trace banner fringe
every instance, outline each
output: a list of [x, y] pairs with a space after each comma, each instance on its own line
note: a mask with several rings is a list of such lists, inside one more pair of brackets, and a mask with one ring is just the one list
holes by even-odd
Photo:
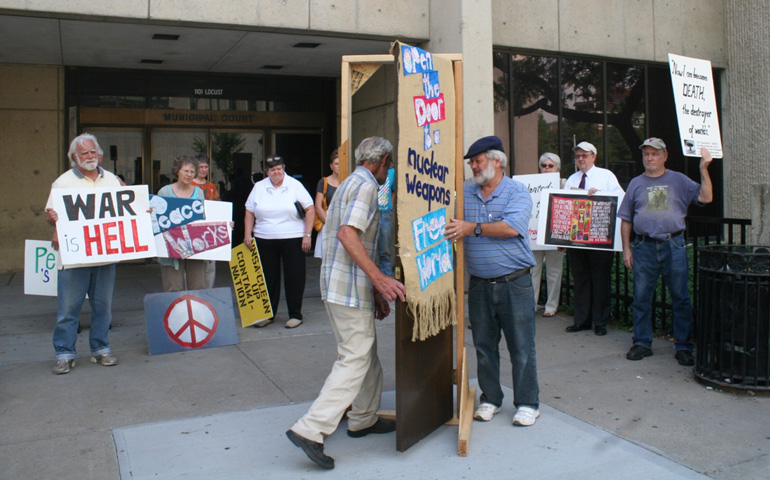
[[412, 341], [423, 341], [431, 337], [436, 335], [446, 328], [457, 324], [455, 291], [452, 288], [441, 293], [413, 301], [408, 302], [408, 309], [414, 320]]

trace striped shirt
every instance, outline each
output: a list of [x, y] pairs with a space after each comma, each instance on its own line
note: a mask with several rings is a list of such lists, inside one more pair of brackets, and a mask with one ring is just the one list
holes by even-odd
[[379, 227], [379, 210], [377, 198], [379, 184], [370, 171], [364, 167], [359, 166], [351, 175], [340, 184], [327, 210], [327, 221], [323, 231], [326, 232], [324, 237], [320, 283], [322, 299], [328, 302], [361, 309], [374, 309], [372, 282], [361, 268], [355, 263], [336, 236], [340, 226], [345, 225], [355, 227], [366, 251], [374, 261]]
[[464, 184], [464, 205], [465, 221], [476, 223], [490, 223], [503, 221], [520, 234], [511, 238], [496, 238], [484, 236], [469, 236], [464, 238], [466, 266], [469, 274], [482, 278], [495, 278], [535, 266], [535, 261], [529, 245], [528, 226], [533, 204], [530, 194], [525, 185], [504, 175], [502, 181], [485, 201], [481, 195], [481, 187], [470, 180]]

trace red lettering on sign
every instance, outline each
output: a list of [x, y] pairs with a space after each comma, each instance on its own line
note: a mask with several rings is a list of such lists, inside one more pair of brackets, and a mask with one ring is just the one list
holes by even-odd
[[112, 244], [117, 239], [117, 235], [109, 233], [116, 226], [116, 222], [109, 222], [104, 224], [103, 225], [103, 229], [105, 248], [106, 254], [110, 255], [119, 253], [118, 249], [113, 247]]
[[94, 230], [92, 235], [87, 225], [83, 225], [84, 233], [84, 238], [86, 250], [86, 256], [93, 256], [92, 244], [96, 243], [96, 249], [98, 256], [103, 254], [101, 239], [101, 234], [99, 225], [93, 225]]
[[121, 250], [125, 253], [132, 253], [136, 250], [131, 246], [127, 245], [126, 241], [124, 224], [125, 223], [121, 222], [118, 224], [119, 228], [119, 235]]
[[[127, 236], [126, 227], [128, 224], [125, 220], [117, 222], [108, 222], [101, 225], [84, 226], [84, 239], [87, 256], [100, 255], [107, 254], [105, 255], [124, 254], [148, 251], [150, 246], [140, 244], [138, 227], [136, 219], [131, 219], [130, 224], [131, 236]], [[117, 225], [118, 233], [112, 233]]]
[[149, 248], [148, 245], [141, 245], [140, 243], [136, 219], [132, 219], [131, 222], [133, 234], [134, 245], [136, 249], [136, 252], [141, 252], [148, 251]]

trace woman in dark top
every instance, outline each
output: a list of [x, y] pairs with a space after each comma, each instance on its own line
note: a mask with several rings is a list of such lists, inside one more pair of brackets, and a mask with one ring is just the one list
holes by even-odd
[[[329, 165], [332, 172], [330, 176], [320, 179], [317, 185], [315, 200], [315, 207], [317, 220], [320, 220], [321, 225], [324, 225], [326, 220], [326, 211], [336, 190], [340, 183], [339, 174], [339, 164], [338, 151], [336, 148], [332, 153], [330, 158], [331, 160]], [[314, 255], [317, 259], [322, 257], [322, 244], [324, 232], [323, 227], [318, 233]]]

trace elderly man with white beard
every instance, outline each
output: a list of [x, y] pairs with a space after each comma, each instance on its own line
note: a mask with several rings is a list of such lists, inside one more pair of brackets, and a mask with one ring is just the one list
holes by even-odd
[[474, 345], [476, 349], [478, 382], [482, 392], [479, 406], [473, 415], [476, 420], [489, 421], [502, 409], [503, 395], [500, 382], [500, 365], [499, 344], [503, 333], [511, 359], [515, 413], [512, 420], [514, 426], [532, 426], [539, 415], [539, 390], [536, 367], [534, 295], [530, 271], [536, 262], [529, 246], [528, 225], [533, 205], [530, 193], [525, 185], [507, 176], [504, 171], [507, 161], [501, 140], [495, 136], [487, 136], [473, 143], [464, 158], [468, 159], [474, 176], [464, 187], [464, 220], [451, 219], [445, 229], [445, 237], [454, 242], [465, 236], [464, 246], [466, 265], [470, 278], [468, 301]]
[[[111, 307], [115, 280], [115, 263], [61, 269], [58, 273], [57, 318], [53, 336], [53, 341], [57, 362], [53, 369], [53, 374], [65, 374], [75, 367], [76, 349], [80, 311], [87, 293], [92, 312], [89, 340], [92, 362], [105, 366], [117, 365], [118, 361], [112, 354], [108, 336], [108, 332], [112, 317]], [[121, 185], [118, 178], [101, 167], [101, 149], [96, 138], [92, 135], [86, 133], [77, 137], [72, 141], [68, 155], [72, 168], [53, 181], [46, 207], [46, 219], [54, 228], [52, 239], [54, 249], [59, 250], [59, 241], [56, 227], [57, 213], [53, 208], [53, 190], [59, 188], [86, 188], [117, 187]]]

